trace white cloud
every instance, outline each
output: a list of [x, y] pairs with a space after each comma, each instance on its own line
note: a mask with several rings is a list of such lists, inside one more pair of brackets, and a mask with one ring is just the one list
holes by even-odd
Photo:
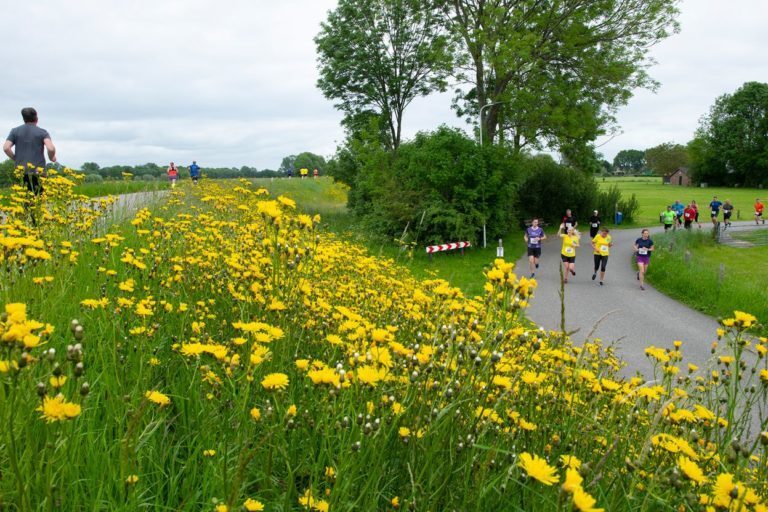
[[[140, 0], [129, 2], [110, 0], [38, 0], [34, 2], [13, 2], [3, 8], [8, 21], [0, 35], [2, 46], [3, 91], [0, 95], [0, 126], [7, 130], [20, 123], [19, 109], [32, 104], [40, 113], [40, 124], [51, 132], [64, 164], [74, 165], [93, 160], [103, 165], [198, 160], [202, 165], [277, 167], [284, 155], [308, 150], [328, 156], [342, 139], [341, 116], [315, 87], [317, 76], [314, 37], [335, 0], [286, 0], [278, 3], [261, 0]], [[640, 90], [618, 117], [624, 133], [600, 148], [610, 159], [619, 149], [648, 147], [669, 140], [685, 143], [691, 136], [699, 120], [720, 93], [731, 92], [748, 80], [768, 81], [764, 30], [768, 19], [762, 0], [686, 0], [682, 5], [682, 31], [651, 50], [658, 63], [650, 73], [663, 84], [656, 95]], [[406, 137], [442, 124], [467, 127], [450, 109], [451, 93], [416, 100], [406, 112], [404, 131]]]

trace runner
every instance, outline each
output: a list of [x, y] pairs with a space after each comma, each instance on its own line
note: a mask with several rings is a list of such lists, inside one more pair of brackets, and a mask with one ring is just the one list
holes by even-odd
[[764, 206], [760, 199], [757, 198], [754, 206], [755, 214], [755, 221], [757, 226], [762, 219], [762, 224], [765, 224], [765, 220], [763, 217], [763, 212]]
[[695, 209], [691, 203], [685, 209], [683, 214], [684, 222], [684, 228], [690, 230], [691, 226], [696, 217], [697, 213]]
[[563, 262], [564, 278], [564, 282], [568, 283], [568, 274], [569, 272], [575, 277], [575, 259], [576, 253], [575, 248], [579, 246], [579, 233], [572, 227], [566, 229], [565, 224], [561, 224], [558, 235], [562, 240], [561, 258]]
[[723, 214], [725, 226], [726, 229], [732, 225], [731, 218], [734, 207], [731, 203], [729, 199], [726, 199], [724, 204], [722, 208], [723, 210]]
[[667, 231], [673, 227], [675, 222], [676, 215], [674, 211], [672, 210], [671, 206], [667, 206], [666, 211], [661, 212], [660, 216], [662, 221], [664, 225], [664, 230]]
[[527, 244], [527, 252], [529, 261], [529, 265], [531, 274], [531, 278], [535, 278], [535, 272], [539, 267], [539, 259], [541, 255], [541, 242], [547, 238], [543, 229], [539, 226], [539, 222], [537, 218], [533, 218], [531, 224], [531, 226], [527, 228], [523, 238]]
[[637, 279], [640, 283], [640, 289], [645, 291], [644, 284], [644, 277], [649, 265], [651, 254], [654, 249], [654, 243], [650, 238], [648, 229], [643, 229], [641, 233], [641, 237], [637, 239], [634, 244], [634, 251], [636, 254], [636, 261], [638, 266]]
[[599, 230], [601, 224], [601, 220], [597, 210], [594, 210], [592, 217], [591, 216], [589, 220], [590, 228], [590, 239], [594, 238], [597, 234]]
[[594, 253], [594, 270], [592, 278], [593, 282], [596, 278], [598, 270], [600, 268], [600, 286], [603, 286], [606, 268], [610, 251], [610, 247], [612, 247], [612, 240], [608, 228], [603, 227], [599, 235], [596, 235], [591, 242]]
[[694, 220], [697, 224], [699, 229], [701, 229], [701, 225], [699, 221], [699, 209], [697, 204], [695, 200], [691, 200], [691, 206], [695, 211], [695, 215]]
[[713, 201], [709, 204], [711, 212], [711, 218], [713, 226], [717, 226], [717, 218], [720, 209], [723, 203], [718, 200], [717, 196], [713, 196]]
[[190, 177], [194, 185], [197, 185], [200, 175], [200, 168], [197, 164], [196, 161], [192, 161], [194, 162], [189, 166], [189, 169]]
[[561, 221], [565, 227], [565, 233], [571, 228], [577, 229], [578, 224], [575, 218], [572, 214], [571, 209], [567, 209], [565, 215]]
[[170, 166], [167, 170], [167, 174], [169, 179], [171, 183], [172, 188], [174, 188], [177, 180], [178, 178], [178, 170], [174, 163], [175, 162], [170, 162]]
[[675, 227], [677, 228], [681, 227], [684, 213], [685, 207], [679, 200], [676, 200], [672, 206], [672, 210], [674, 211], [676, 216], [675, 221]]

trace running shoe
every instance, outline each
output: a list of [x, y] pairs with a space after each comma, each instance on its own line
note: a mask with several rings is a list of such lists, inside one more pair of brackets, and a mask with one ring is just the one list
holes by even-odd
[[636, 277], [636, 278], [639, 282], [640, 277], [639, 276], [639, 272], [637, 272]]
[[574, 270], [570, 270], [571, 273], [574, 277], [576, 274]]
[[601, 285], [599, 286], [601, 286], [605, 285], [604, 284], [601, 280], [599, 284]]
[[643, 287], [641, 284], [640, 289], [644, 291], [645, 290], [644, 285]]
[[536, 270], [537, 269], [539, 268], [539, 264], [537, 262], [535, 265]]
[[596, 273], [594, 274], [593, 275], [591, 279], [594, 281], [596, 278]]
[[535, 277], [535, 273], [531, 273], [531, 274], [530, 278], [534, 278]]

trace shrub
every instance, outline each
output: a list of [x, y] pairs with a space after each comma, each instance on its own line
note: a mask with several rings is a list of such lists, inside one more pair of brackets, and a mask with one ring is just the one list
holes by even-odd
[[596, 203], [598, 192], [596, 183], [592, 177], [574, 169], [560, 165], [547, 155], [541, 155], [533, 157], [527, 157], [522, 163], [526, 176], [518, 191], [519, 203], [519, 208], [524, 218], [539, 217], [551, 224], [559, 224], [564, 214], [566, 209], [570, 208], [577, 219], [585, 219], [589, 217]]
[[361, 167], [351, 193], [351, 207], [362, 219], [369, 231], [388, 236], [399, 236], [408, 224], [413, 236], [426, 243], [465, 240], [476, 242], [481, 238], [484, 223], [490, 238], [504, 235], [516, 218], [515, 186], [520, 170], [517, 159], [507, 149], [496, 146], [481, 147], [459, 130], [441, 126], [436, 132], [418, 134], [413, 141], [402, 144], [396, 153], [392, 154], [382, 151], [370, 151], [361, 155]]
[[101, 175], [97, 174], [86, 174], [84, 177], [84, 182], [89, 183], [100, 183], [104, 181], [103, 177]]
[[594, 209], [598, 210], [604, 220], [612, 219], [616, 211], [622, 211], [624, 222], [631, 222], [640, 207], [634, 192], [629, 198], [623, 198], [620, 188], [616, 185], [612, 185], [608, 190], [598, 192]]

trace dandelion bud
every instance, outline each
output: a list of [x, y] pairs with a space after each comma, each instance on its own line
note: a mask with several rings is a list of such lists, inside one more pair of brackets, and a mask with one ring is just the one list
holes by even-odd
[[0, 315], [0, 322], [4, 322], [3, 323], [7, 322], [8, 318], [8, 314], [6, 312], [2, 312]]
[[83, 325], [79, 325], [74, 328], [73, 333], [75, 339], [79, 341], [83, 339], [84, 335], [84, 330], [82, 326]]
[[356, 452], [360, 450], [361, 446], [361, 442], [357, 441], [352, 445], [352, 450]]
[[75, 365], [74, 370], [74, 374], [77, 378], [78, 377], [82, 376], [84, 372], [84, 366], [82, 362], [79, 362]]
[[760, 443], [764, 446], [768, 446], [768, 431], [765, 431], [761, 433], [760, 438]]
[[84, 382], [81, 386], [80, 391], [81, 396], [85, 397], [86, 396], [90, 393], [90, 386], [88, 382]]
[[456, 448], [457, 452], [461, 452], [462, 451], [464, 447], [464, 443], [463, 442], [459, 442]]
[[497, 352], [494, 352], [491, 357], [491, 361], [494, 363], [496, 363], [500, 361], [501, 357]]
[[342, 427], [345, 428], [349, 427], [350, 423], [350, 420], [348, 416], [344, 416], [341, 422]]
[[365, 424], [363, 430], [366, 435], [370, 434], [372, 432], [373, 428], [371, 423], [370, 422]]
[[358, 425], [361, 425], [363, 423], [363, 419], [364, 419], [363, 415], [359, 413], [356, 418], [356, 421]]
[[17, 364], [18, 364], [19, 369], [26, 367], [29, 362], [30, 358], [29, 354], [27, 352], [23, 352], [20, 357]]
[[54, 348], [50, 348], [45, 354], [47, 359], [50, 361], [52, 361], [55, 359], [56, 351]]
[[36, 391], [38, 396], [42, 398], [46, 393], [46, 387], [44, 383], [42, 382], [38, 382], [36, 386]]
[[72, 319], [70, 325], [70, 329], [73, 334], [78, 326], [80, 326], [80, 324], [79, 320], [75, 319]]

